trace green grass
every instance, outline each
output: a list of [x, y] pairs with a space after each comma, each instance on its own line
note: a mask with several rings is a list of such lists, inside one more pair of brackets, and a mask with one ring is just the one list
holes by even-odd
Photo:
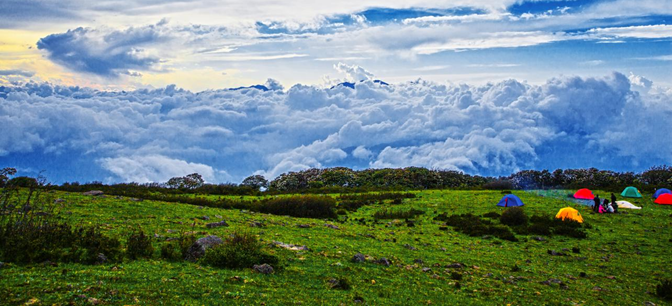
[[[150, 235], [177, 236], [179, 231], [196, 231], [198, 237], [211, 234], [223, 237], [235, 229], [241, 229], [257, 235], [264, 245], [274, 241], [308, 246], [310, 251], [294, 251], [273, 247], [266, 248], [280, 259], [281, 267], [272, 275], [257, 274], [250, 269], [233, 270], [213, 268], [192, 263], [157, 260], [162, 242], [156, 241], [154, 259], [96, 266], [60, 263], [56, 266], [38, 264], [26, 266], [8, 264], [0, 270], [0, 305], [34, 304], [39, 305], [93, 305], [92, 297], [107, 305], [372, 305], [642, 305], [649, 300], [660, 306], [670, 304], [654, 295], [659, 279], [672, 278], [670, 260], [672, 206], [654, 205], [648, 193], [641, 199], [627, 199], [643, 210], [620, 210], [629, 214], [609, 215], [592, 214], [589, 207], [583, 207], [561, 198], [543, 197], [533, 193], [514, 191], [526, 204], [524, 210], [530, 216], [543, 213], [555, 215], [559, 209], [568, 206], [576, 208], [593, 227], [587, 230], [589, 238], [580, 240], [556, 235], [540, 242], [518, 234], [519, 242], [468, 237], [451, 229], [439, 230], [441, 222], [431, 220], [439, 214], [503, 212], [504, 208], [494, 206], [503, 195], [496, 191], [418, 191], [416, 199], [404, 199], [400, 205], [382, 204], [367, 206], [331, 221], [288, 217], [161, 202], [89, 197], [76, 193], [55, 192], [57, 197], [65, 199], [63, 218], [78, 224], [99, 224], [106, 233], [124, 239], [138, 226]], [[420, 209], [426, 212], [414, 218], [416, 226], [410, 227], [402, 220], [374, 220], [373, 214], [384, 208], [399, 210]], [[355, 263], [350, 260], [358, 252], [375, 258], [386, 257], [394, 264], [388, 267], [370, 262]], [[350, 290], [330, 289], [329, 279], [344, 277], [350, 282]], [[204, 224], [219, 221], [217, 214], [229, 223], [229, 227], [209, 229]], [[552, 278], [562, 280], [567, 290], [556, 284], [547, 285], [540, 283]], [[462, 273], [459, 290], [451, 276], [452, 272]], [[443, 266], [457, 262], [465, 264], [463, 269], [447, 269]], [[548, 249], [563, 252], [569, 256], [550, 256]], [[256, 220], [266, 226], [259, 228], [249, 226]], [[341, 230], [324, 227], [325, 222], [337, 225]], [[311, 228], [298, 228], [297, 224], [309, 224]], [[580, 248], [580, 254], [571, 253], [573, 247]], [[203, 215], [210, 216], [210, 221], [200, 220]], [[355, 298], [363, 298], [363, 303], [355, 303]], [[424, 273], [422, 267], [432, 268]]]

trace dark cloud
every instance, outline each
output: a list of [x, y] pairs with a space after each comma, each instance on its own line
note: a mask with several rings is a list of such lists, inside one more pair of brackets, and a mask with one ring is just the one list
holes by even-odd
[[9, 70], [0, 70], [0, 76], [15, 76], [32, 77], [35, 73], [31, 71], [27, 71], [18, 69], [11, 69]]

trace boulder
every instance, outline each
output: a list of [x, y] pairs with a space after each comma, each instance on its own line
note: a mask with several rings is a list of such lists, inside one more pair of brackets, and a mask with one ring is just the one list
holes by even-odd
[[387, 258], [383, 257], [381, 257], [381, 258], [375, 261], [375, 263], [387, 266], [390, 266], [391, 264], [391, 263]]
[[253, 270], [259, 273], [264, 274], [270, 274], [274, 272], [274, 271], [273, 267], [267, 264], [263, 264], [261, 265], [255, 265], [253, 266]]
[[324, 225], [324, 226], [330, 228], [338, 230], [340, 229], [339, 227], [332, 224], [327, 224], [329, 223], [325, 224]]
[[99, 190], [90, 190], [92, 191], [84, 192], [83, 195], [88, 196], [97, 196], [104, 195], [104, 192]]
[[227, 227], [229, 226], [227, 222], [223, 220], [222, 221], [213, 223], [206, 224], [206, 227], [210, 228], [223, 227]]
[[207, 249], [218, 245], [223, 243], [223, 240], [217, 236], [211, 235], [199, 239], [188, 249], [187, 254], [185, 260], [190, 261], [195, 261], [205, 255]]
[[353, 262], [363, 262], [367, 259], [365, 257], [362, 253], [358, 253], [354, 255], [352, 259]]
[[108, 260], [108, 259], [103, 253], [99, 253], [96, 258], [96, 264], [103, 264], [107, 262]]

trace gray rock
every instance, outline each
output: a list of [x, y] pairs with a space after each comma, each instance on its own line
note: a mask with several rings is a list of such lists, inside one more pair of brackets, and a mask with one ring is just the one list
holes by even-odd
[[99, 190], [90, 190], [92, 191], [84, 192], [83, 195], [88, 196], [97, 196], [104, 195], [104, 192]]
[[424, 272], [430, 272], [431, 270], [431, 268], [427, 267], [423, 267], [422, 270]]
[[301, 246], [292, 244], [288, 244], [281, 242], [277, 241], [273, 241], [272, 244], [278, 247], [284, 248], [290, 250], [296, 250], [296, 251], [300, 250], [304, 250], [306, 251], [310, 249], [305, 246], [306, 245]]
[[210, 220], [209, 216], [204, 216], [200, 218], [203, 220]]
[[218, 245], [223, 243], [223, 240], [217, 236], [211, 235], [199, 239], [188, 249], [187, 254], [185, 260], [190, 261], [195, 261], [205, 255], [207, 249]]
[[311, 228], [311, 226], [307, 224], [298, 224], [297, 227], [302, 228]]
[[421, 264], [425, 263], [424, 262], [424, 261], [420, 259], [416, 259], [415, 258], [414, 263]]
[[542, 282], [541, 283], [545, 285], [558, 284], [562, 284], [563, 282], [561, 280], [552, 278]]
[[223, 227], [227, 227], [229, 226], [227, 222], [223, 220], [222, 221], [213, 223], [206, 224], [206, 227], [210, 228]]
[[364, 262], [366, 259], [364, 255], [360, 253], [358, 253], [354, 255], [352, 259], [353, 262]]
[[650, 301], [647, 301], [643, 304], [646, 306], [657, 306], [656, 304]]
[[263, 264], [261, 265], [255, 265], [253, 266], [253, 270], [259, 273], [264, 274], [270, 274], [274, 272], [274, 271], [273, 267], [267, 264]]
[[256, 221], [254, 222], [253, 222], [249, 224], [251, 228], [252, 227], [260, 228], [264, 226], [261, 222]]
[[63, 199], [59, 198], [55, 200], [54, 199], [54, 203], [62, 203], [66, 201]]
[[381, 257], [381, 258], [375, 261], [375, 263], [387, 266], [390, 266], [392, 264], [387, 258], [383, 257]]
[[559, 252], [554, 251], [556, 250], [547, 250], [547, 252], [549, 255], [556, 256], [566, 256], [566, 254]]
[[103, 264], [107, 262], [108, 260], [108, 259], [103, 253], [99, 253], [96, 258], [96, 264]]
[[326, 223], [328, 224], [324, 224], [324, 226], [330, 228], [338, 230], [340, 229], [339, 227], [331, 224]]
[[404, 244], [404, 247], [410, 250], [416, 250], [418, 249], [408, 244]]
[[542, 242], [542, 241], [546, 241], [546, 239], [542, 237], [538, 236], [533, 237], [531, 238], [534, 239], [534, 240]]
[[444, 266], [447, 268], [455, 268], [459, 269], [464, 267], [466, 265], [464, 265], [460, 263], [454, 263]]

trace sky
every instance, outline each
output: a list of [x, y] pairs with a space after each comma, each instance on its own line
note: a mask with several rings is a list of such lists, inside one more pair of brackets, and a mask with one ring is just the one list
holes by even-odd
[[198, 171], [209, 182], [237, 182], [254, 173], [273, 178], [285, 172], [317, 167], [347, 166], [355, 169], [416, 166], [492, 176], [507, 175], [518, 170], [593, 167], [623, 171], [642, 171], [653, 165], [672, 164], [672, 77], [672, 1], [581, 0], [535, 1], [508, 0], [400, 1], [281, 1], [103, 0], [97, 1], [3, 0], [0, 5], [0, 167], [16, 167], [22, 175], [34, 176], [42, 171], [49, 181], [159, 182]]

